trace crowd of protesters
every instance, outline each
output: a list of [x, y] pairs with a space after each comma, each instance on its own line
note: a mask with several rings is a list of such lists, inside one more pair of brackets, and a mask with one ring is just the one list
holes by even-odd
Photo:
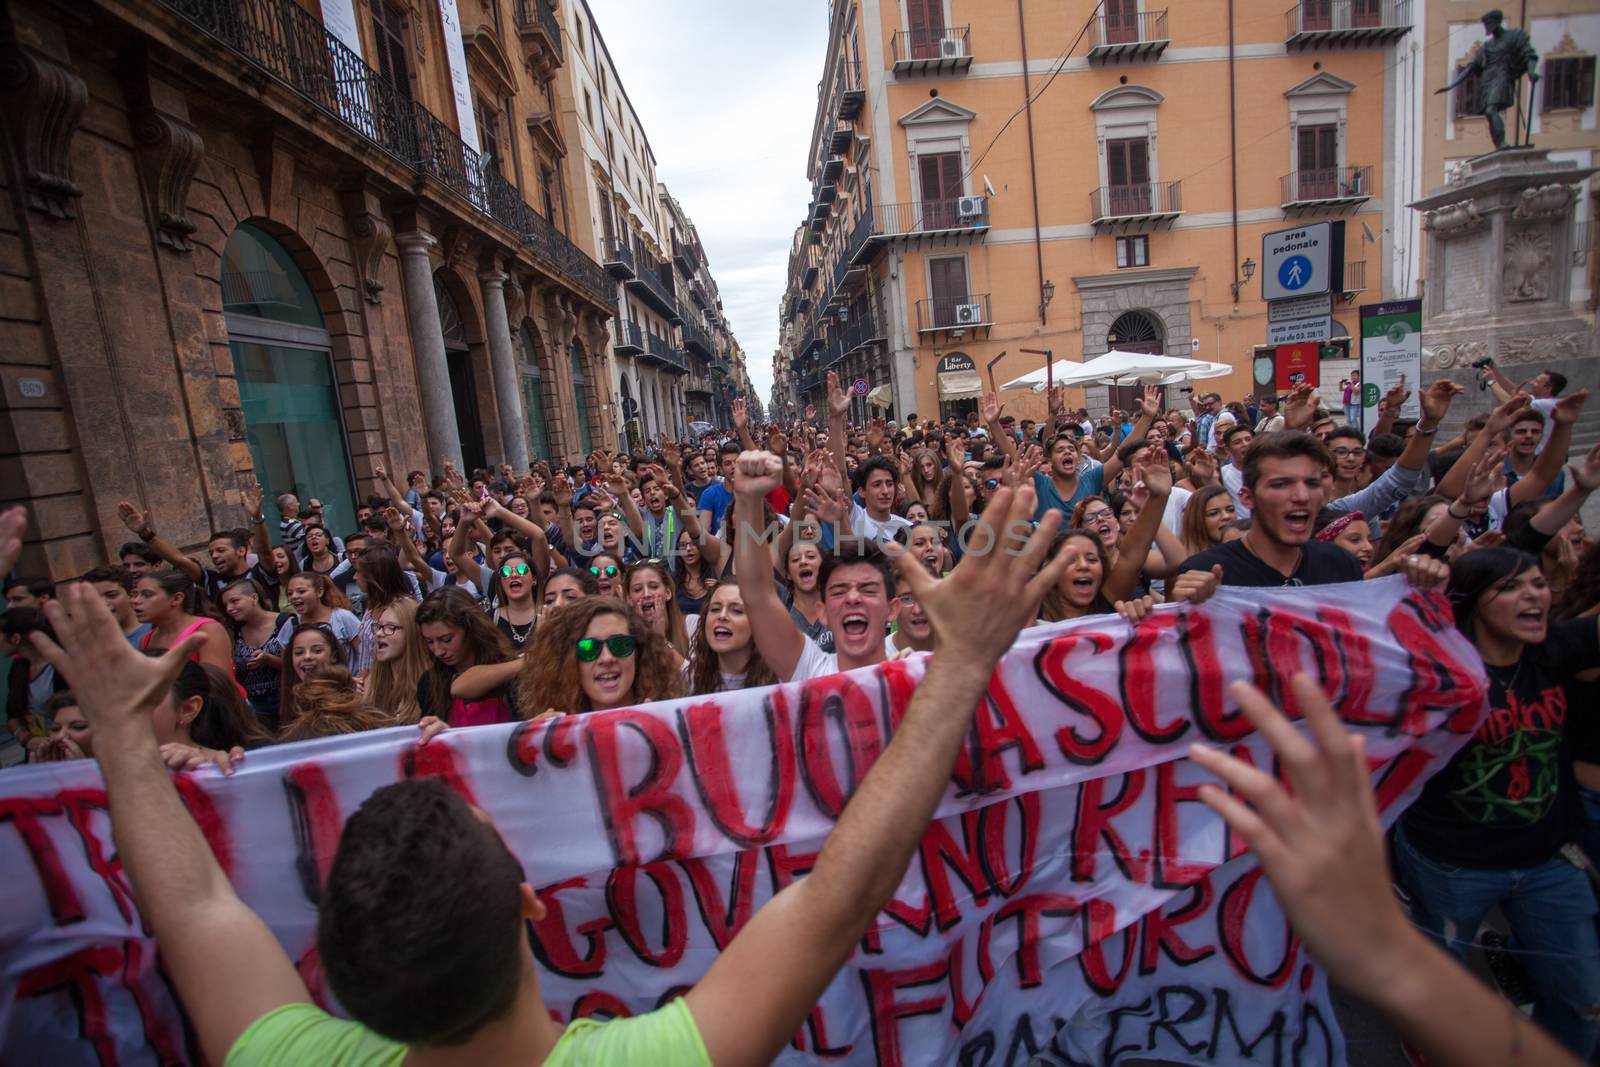
[[[115, 561], [62, 588], [26, 574], [8, 578], [0, 634], [11, 659], [2, 763], [98, 758], [111, 781], [138, 768], [110, 769], [103, 722], [116, 721], [118, 760], [129, 725], [90, 704], [112, 700], [85, 653], [159, 675], [166, 692], [150, 696], [152, 742], [166, 766], [232, 765], [257, 746], [415, 723], [424, 742], [443, 730], [597, 711], [682, 696], [800, 681], [925, 652], [934, 656], [913, 708], [834, 833], [891, 859], [866, 861], [842, 843], [831, 858], [853, 911], [835, 924], [820, 966], [768, 1006], [780, 1046], [865, 927], [861, 908], [891, 893], [958, 746], [969, 710], [990, 668], [1021, 628], [1116, 612], [1137, 623], [1160, 602], [1205, 601], [1219, 586], [1276, 587], [1355, 582], [1395, 574], [1448, 593], [1458, 625], [1483, 657], [1492, 707], [1484, 728], [1429, 783], [1390, 837], [1389, 860], [1414, 924], [1463, 959], [1490, 909], [1504, 910], [1538, 1024], [1583, 1059], [1600, 1037], [1600, 956], [1590, 854], [1600, 856], [1600, 731], [1588, 720], [1600, 661], [1600, 558], [1578, 515], [1600, 478], [1600, 447], [1569, 463], [1573, 427], [1587, 397], [1550, 372], [1518, 385], [1488, 367], [1493, 403], [1447, 442], [1438, 431], [1464, 390], [1444, 380], [1418, 390], [1415, 419], [1401, 419], [1411, 392], [1404, 379], [1383, 398], [1373, 427], [1350, 425], [1360, 408], [1325, 409], [1314, 387], [1225, 403], [1217, 393], [1195, 393], [1186, 410], [1164, 410], [1159, 388], [1145, 388], [1135, 409], [1094, 420], [1050, 390], [1047, 421], [1012, 420], [992, 393], [965, 419], [848, 422], [849, 401], [830, 373], [826, 411], [755, 427], [738, 404], [731, 429], [560, 465], [393, 475], [381, 466], [353, 530], [328, 530], [320, 503], [272, 485], [279, 522], [268, 523], [263, 487], [245, 486], [241, 527], [216, 530], [198, 559], [159, 535], [161, 517], [121, 504], [130, 538]], [[1274, 883], [1315, 874], [1385, 918], [1394, 904], [1386, 886], [1357, 885], [1312, 843], [1284, 844], [1272, 827], [1292, 802], [1222, 756], [1199, 756], [1258, 809], [1212, 789], [1207, 798], [1257, 848]], [[696, 993], [757, 981], [744, 956], [717, 979], [721, 962], [649, 1039], [701, 1052], [652, 1062], [765, 1063], [778, 1049], [761, 1025], [742, 1036], [697, 1008]], [[1360, 758], [1323, 709], [1314, 755], [1332, 768], [1294, 792], [1299, 815], [1383, 859], [1373, 824], [1345, 825], [1371, 798], [1338, 769]], [[381, 979], [327, 967], [342, 1001], [378, 1035], [420, 1047], [460, 1040], [481, 1022], [348, 995], [339, 983]], [[92, 592], [122, 637], [118, 654], [75, 625], [78, 649], [52, 626]], [[999, 561], [985, 547], [997, 511], [1032, 521], [1036, 552]], [[1477, 1045], [1419, 1024], [1410, 1031], [1448, 1062], [1476, 1062]], [[422, 802], [464, 842], [439, 847], [486, 849], [444, 797]], [[1284, 903], [1309, 940], [1331, 921], [1320, 902]], [[1284, 752], [1271, 705], [1248, 691], [1237, 699]], [[236, 1024], [207, 1048], [220, 1063], [244, 1029]], [[1511, 1018], [1513, 1049], [1548, 1046]], [[911, 826], [858, 810], [868, 794]], [[135, 882], [154, 863], [122, 850]], [[292, 1062], [263, 1052], [281, 1033], [238, 1062]]]

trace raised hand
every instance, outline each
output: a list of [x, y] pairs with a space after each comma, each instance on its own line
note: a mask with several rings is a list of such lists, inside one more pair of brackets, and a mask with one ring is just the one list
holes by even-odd
[[263, 512], [264, 491], [257, 481], [252, 477], [246, 479], [241, 488], [241, 504], [247, 515], [253, 518], [258, 518], [262, 516]]
[[1160, 387], [1150, 383], [1144, 387], [1140, 402], [1141, 413], [1152, 420], [1159, 417], [1161, 413], [1161, 396]]
[[1458, 498], [1464, 504], [1470, 507], [1489, 499], [1495, 491], [1502, 471], [1501, 465], [1505, 455], [1505, 447], [1496, 445], [1489, 447], [1472, 468]]
[[1385, 393], [1381, 402], [1387, 410], [1397, 411], [1411, 395], [1411, 391], [1407, 386], [1406, 374], [1402, 373], [1398, 382]]
[[736, 462], [734, 485], [735, 494], [742, 498], [754, 497], [759, 499], [777, 488], [781, 483], [783, 464], [780, 458], [764, 451], [747, 451], [740, 454]]
[[737, 398], [732, 401], [731, 409], [735, 428], [742, 430], [748, 426], [749, 421], [747, 405], [745, 400]]
[[869, 421], [865, 431], [865, 438], [868, 449], [875, 453], [881, 449], [886, 435], [885, 421], [880, 417]]
[[1065, 408], [1065, 387], [1052, 385], [1047, 388], [1047, 405], [1049, 414], [1053, 416], [1061, 414]]
[[1442, 379], [1431, 384], [1421, 395], [1420, 402], [1424, 419], [1431, 420], [1435, 425], [1444, 419], [1453, 400], [1464, 392], [1464, 388], [1457, 383]]
[[1409, 538], [1396, 547], [1390, 554], [1370, 567], [1364, 577], [1376, 578], [1400, 571], [1406, 566], [1407, 561], [1418, 557], [1414, 555], [1426, 540], [1427, 533], [1419, 533]]
[[129, 501], [121, 501], [117, 506], [119, 518], [129, 530], [142, 537], [146, 532], [153, 533], [153, 525], [150, 523], [148, 513], [139, 509]]
[[992, 390], [983, 394], [980, 403], [980, 416], [986, 424], [992, 424], [997, 422], [1003, 409], [1003, 405], [999, 400], [996, 392]]
[[68, 681], [84, 716], [90, 721], [97, 737], [105, 735], [107, 744], [123, 744], [128, 730], [153, 738], [152, 713], [167, 700], [174, 679], [202, 642], [195, 634], [158, 656], [145, 656], [130, 645], [94, 586], [82, 582], [61, 586], [56, 599], [47, 602], [43, 610], [56, 635], [53, 641], [40, 630], [30, 635], [34, 649]]
[[845, 501], [842, 492], [835, 488], [832, 492], [819, 486], [805, 488], [803, 492], [804, 508], [820, 522], [836, 525], [842, 522], [845, 514]]
[[375, 479], [382, 481], [389, 479], [385, 466], [378, 464], [374, 464], [373, 468], [373, 472]]
[[837, 372], [828, 371], [826, 377], [827, 403], [830, 416], [843, 417], [848, 415], [851, 400], [842, 387]]
[[1575, 464], [1569, 466], [1573, 479], [1579, 487], [1586, 491], [1591, 492], [1600, 488], [1600, 444], [1597, 444], [1587, 455], [1581, 464]]
[[27, 511], [21, 506], [14, 506], [0, 513], [0, 575], [9, 575], [16, 564], [22, 549], [22, 540], [27, 526]]
[[973, 529], [973, 545], [953, 572], [943, 579], [935, 578], [909, 553], [901, 553], [895, 560], [900, 576], [932, 623], [936, 641], [936, 658], [954, 651], [987, 677], [999, 657], [1012, 646], [1018, 632], [1036, 618], [1039, 601], [1067, 568], [1069, 542], [1045, 563], [1049, 547], [1062, 519], [1059, 511], [1049, 509], [1037, 529], [1028, 530], [1035, 507], [1035, 494], [1030, 486], [1017, 491], [1003, 485], [995, 490]]
[[570, 508], [574, 495], [573, 485], [567, 475], [563, 474], [555, 477], [551, 485], [551, 490], [559, 509]]
[[1302, 429], [1308, 427], [1314, 418], [1318, 403], [1319, 395], [1317, 388], [1307, 383], [1301, 383], [1291, 391], [1282, 406], [1286, 429]]
[[1527, 394], [1519, 393], [1512, 396], [1493, 410], [1489, 416], [1483, 432], [1492, 438], [1507, 430], [1516, 414], [1529, 405], [1531, 399]]
[[1564, 424], [1570, 424], [1575, 422], [1579, 416], [1588, 396], [1588, 389], [1581, 389], [1558, 400], [1551, 412], [1552, 419], [1555, 423]]
[[1153, 446], [1141, 450], [1134, 458], [1134, 465], [1139, 481], [1153, 498], [1163, 501], [1169, 496], [1172, 488], [1171, 470], [1164, 451]]

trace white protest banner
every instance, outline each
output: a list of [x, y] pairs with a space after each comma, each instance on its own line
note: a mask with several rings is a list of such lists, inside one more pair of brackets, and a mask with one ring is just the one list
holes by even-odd
[[[1125, 1056], [1212, 1063], [1342, 1065], [1345, 1052], [1320, 970], [1292, 935], [1253, 859], [1196, 797], [1204, 775], [1183, 756], [1190, 741], [1210, 741], [1268, 768], [1273, 757], [1225, 695], [1227, 681], [1251, 677], [1295, 714], [1285, 679], [1302, 668], [1318, 674], [1350, 727], [1365, 735], [1381, 809], [1391, 821], [1477, 727], [1486, 706], [1481, 664], [1438, 595], [1413, 593], [1399, 579], [1272, 592], [1224, 590], [1204, 606], [1172, 605], [1133, 629], [1114, 615], [1026, 630], [998, 667], [937, 813], [894, 899], [777, 1062], [785, 1064], [927, 1064], [1108, 1063]], [[256, 750], [231, 780], [207, 771], [178, 777], [179, 788], [241, 896], [271, 926], [319, 999], [327, 1000], [314, 941], [315, 903], [345, 820], [377, 786], [412, 775], [440, 775], [492, 816], [549, 909], [533, 930], [543, 996], [561, 1018], [646, 1012], [694, 983], [760, 904], [808, 870], [830, 827], [904, 713], [924, 666], [912, 659], [795, 684], [531, 723], [452, 730], [419, 750], [411, 728]], [[19, 1063], [143, 1065], [199, 1062], [116, 858], [95, 765], [84, 761], [0, 773], [0, 1039], [0, 1060]]]

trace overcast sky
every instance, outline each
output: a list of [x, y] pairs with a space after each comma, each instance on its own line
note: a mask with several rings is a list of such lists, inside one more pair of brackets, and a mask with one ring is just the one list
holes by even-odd
[[777, 344], [777, 306], [783, 292], [790, 241], [810, 199], [805, 163], [826, 47], [828, 6], [823, 0], [750, 4], [734, 0], [589, 0], [590, 6], [654, 152], [659, 176], [696, 224], [733, 330], [745, 353], [749, 374], [762, 405], [768, 404], [772, 382], [771, 355]]

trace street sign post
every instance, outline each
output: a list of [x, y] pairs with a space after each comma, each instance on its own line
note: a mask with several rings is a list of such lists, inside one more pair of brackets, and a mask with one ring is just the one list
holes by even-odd
[[1421, 300], [1403, 300], [1361, 306], [1360, 311], [1360, 329], [1361, 341], [1360, 364], [1362, 383], [1361, 400], [1363, 427], [1376, 424], [1377, 406], [1383, 395], [1405, 375], [1411, 395], [1402, 406], [1400, 418], [1415, 419], [1420, 416], [1422, 313]]
[[857, 378], [852, 385], [852, 392], [859, 397], [865, 397], [870, 390], [870, 384], [866, 378]]
[[1268, 323], [1325, 317], [1332, 317], [1332, 298], [1330, 293], [1311, 296], [1298, 297], [1268, 302]]
[[1343, 220], [1331, 220], [1265, 233], [1262, 239], [1262, 297], [1266, 302], [1328, 294], [1343, 283]]
[[1326, 340], [1332, 336], [1332, 318], [1324, 315], [1318, 317], [1276, 322], [1269, 322], [1267, 330], [1267, 343], [1274, 346]]

